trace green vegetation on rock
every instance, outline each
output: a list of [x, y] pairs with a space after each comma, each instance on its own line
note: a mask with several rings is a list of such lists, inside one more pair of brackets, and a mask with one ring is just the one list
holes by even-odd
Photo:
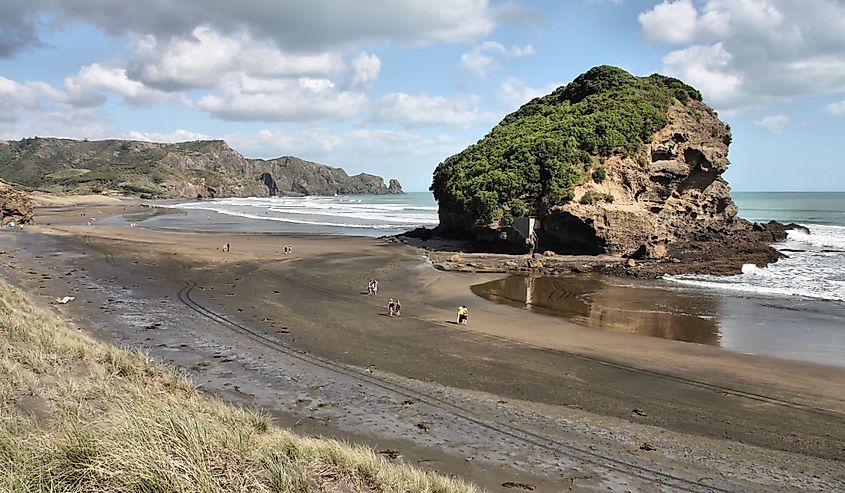
[[431, 189], [442, 210], [464, 218], [473, 218], [464, 226], [485, 225], [495, 220], [534, 212], [548, 206], [574, 199], [574, 187], [591, 178], [598, 182], [604, 179], [603, 158], [616, 154], [636, 156], [656, 131], [668, 124], [668, 109], [674, 102], [702, 101], [698, 91], [676, 79], [656, 74], [646, 77], [636, 77], [620, 68], [599, 65], [546, 96], [534, 99], [506, 117], [480, 141], [441, 163], [435, 171]]

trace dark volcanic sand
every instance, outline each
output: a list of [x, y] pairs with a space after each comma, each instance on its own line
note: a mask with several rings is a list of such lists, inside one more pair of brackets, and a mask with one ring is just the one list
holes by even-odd
[[[59, 311], [103, 339], [150, 350], [153, 355], [189, 370], [200, 386], [227, 399], [265, 408], [295, 430], [349, 439], [399, 453], [409, 462], [465, 477], [493, 490], [506, 481], [535, 484], [540, 491], [578, 490], [653, 491], [660, 482], [670, 491], [770, 491], [800, 489], [827, 491], [844, 489], [845, 395], [841, 369], [726, 353], [713, 348], [636, 336], [588, 331], [554, 319], [477, 299], [468, 286], [494, 277], [436, 272], [426, 265], [416, 250], [371, 239], [213, 235], [160, 233], [124, 228], [65, 228], [71, 235], [48, 235], [38, 232], [0, 233], [3, 270], [44, 303], [64, 294], [78, 297]], [[451, 323], [456, 305], [469, 303], [471, 326], [464, 328]], [[403, 299], [403, 317], [388, 318], [383, 307], [388, 295]], [[381, 280], [378, 298], [361, 294], [369, 277]], [[215, 249], [229, 240], [234, 248], [229, 256]], [[295, 244], [295, 254], [286, 257], [280, 252], [285, 244]]]

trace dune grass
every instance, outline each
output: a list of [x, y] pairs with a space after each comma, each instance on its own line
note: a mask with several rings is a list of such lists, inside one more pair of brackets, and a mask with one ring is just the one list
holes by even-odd
[[146, 356], [98, 342], [71, 328], [49, 312], [35, 306], [24, 294], [0, 280], [0, 492], [41, 492], [289, 492], [340, 491], [477, 493], [475, 486], [400, 464], [389, 463], [367, 448], [350, 446], [336, 441], [303, 437], [274, 426], [267, 416], [259, 412], [238, 408], [198, 392], [186, 377], [150, 361]]

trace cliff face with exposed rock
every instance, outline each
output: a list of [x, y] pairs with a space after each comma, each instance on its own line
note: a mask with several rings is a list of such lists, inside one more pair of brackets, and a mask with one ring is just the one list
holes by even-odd
[[[777, 253], [762, 242], [785, 238], [783, 227], [754, 225], [738, 217], [729, 186], [722, 176], [728, 167], [729, 127], [719, 120], [715, 112], [702, 102], [698, 92], [677, 80], [660, 76], [636, 77], [613, 67], [597, 67], [544, 98], [535, 99], [505, 119], [480, 142], [443, 162], [436, 171], [432, 189], [439, 202], [440, 235], [469, 236], [493, 249], [517, 252], [550, 251], [567, 254], [612, 254], [638, 259], [669, 259], [696, 262], [743, 255], [751, 262], [763, 264], [779, 258]], [[729, 271], [743, 264], [739, 258], [723, 270]]]
[[33, 211], [34, 203], [26, 193], [16, 190], [6, 183], [0, 180], [0, 226], [6, 226], [13, 222], [16, 224], [29, 224], [33, 222]]
[[[728, 148], [729, 130], [705, 104], [691, 100], [686, 104], [676, 103], [668, 108], [669, 124], [657, 131], [635, 156], [611, 155], [604, 162], [605, 176], [601, 181], [589, 180], [574, 187], [574, 198], [566, 203], [550, 205], [542, 219], [543, 241], [553, 248], [588, 253], [617, 253], [635, 256], [661, 257], [666, 255], [668, 245], [718, 233], [727, 233], [747, 226], [746, 222], [737, 217], [737, 209], [730, 195], [729, 186], [721, 176], [728, 168]], [[601, 200], [605, 197], [613, 197], [612, 201]]]
[[19, 141], [0, 141], [0, 177], [30, 189], [67, 193], [122, 193], [154, 198], [201, 198], [287, 195], [379, 194], [402, 193], [401, 186], [394, 178], [387, 187], [381, 177], [363, 173], [349, 177], [344, 170], [288, 156], [269, 160], [245, 158], [222, 141], [201, 141], [166, 144], [120, 140], [91, 141], [45, 138], [32, 138]]

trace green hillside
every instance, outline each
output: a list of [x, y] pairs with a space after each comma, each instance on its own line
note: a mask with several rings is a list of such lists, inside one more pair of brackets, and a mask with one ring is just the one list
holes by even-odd
[[[166, 159], [168, 155], [200, 156], [224, 143], [217, 141], [187, 142], [167, 145], [117, 140], [95, 141], [78, 141], [62, 139], [45, 139], [36, 137], [13, 142], [0, 146], [0, 175], [29, 189], [37, 189], [54, 192], [75, 193], [98, 193], [104, 190], [113, 190], [124, 193], [157, 197], [167, 195], [160, 185], [167, 180], [195, 180], [199, 175], [198, 171], [171, 166]], [[229, 183], [232, 179], [218, 176], [211, 186]], [[214, 171], [210, 169], [207, 175], [214, 178]]]
[[387, 187], [381, 177], [364, 173], [348, 176], [344, 170], [288, 156], [268, 160], [245, 158], [221, 140], [197, 141], [167, 144], [124, 140], [85, 141], [36, 137], [14, 141], [0, 141], [0, 178], [26, 189], [66, 194], [87, 194], [107, 191], [150, 198], [176, 198], [287, 195], [313, 195], [402, 193], [400, 182], [392, 179]]

